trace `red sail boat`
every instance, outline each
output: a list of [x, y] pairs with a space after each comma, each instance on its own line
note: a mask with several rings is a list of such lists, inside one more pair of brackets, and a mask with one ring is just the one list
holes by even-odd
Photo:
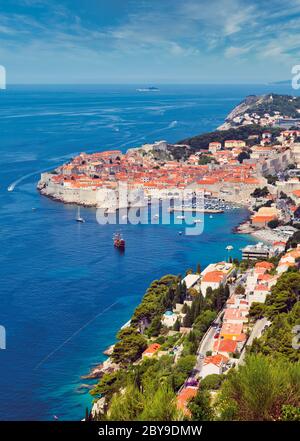
[[119, 249], [124, 250], [125, 248], [125, 241], [122, 236], [121, 233], [115, 233], [113, 237], [113, 239], [114, 247], [115, 247]]

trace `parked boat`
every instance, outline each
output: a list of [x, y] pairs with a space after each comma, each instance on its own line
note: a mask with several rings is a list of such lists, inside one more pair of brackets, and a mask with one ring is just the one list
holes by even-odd
[[80, 223], [84, 223], [85, 221], [83, 217], [81, 217], [80, 212], [80, 206], [78, 206], [76, 221]]
[[122, 236], [121, 233], [118, 232], [114, 234], [113, 239], [114, 247], [115, 247], [119, 249], [124, 250], [125, 248], [125, 241]]

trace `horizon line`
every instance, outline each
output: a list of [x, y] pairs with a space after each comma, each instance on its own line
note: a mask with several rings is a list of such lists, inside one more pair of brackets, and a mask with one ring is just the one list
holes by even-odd
[[193, 85], [215, 85], [226, 85], [230, 86], [241, 85], [256, 85], [285, 86], [289, 86], [289, 82], [276, 81], [272, 82], [268, 81], [254, 82], [171, 82], [162, 82], [154, 81], [152, 82], [73, 82], [52, 82], [54, 83], [46, 82], [28, 82], [23, 83], [15, 82], [7, 82], [5, 86], [57, 86], [61, 85], [68, 86], [82, 86], [82, 85], [86, 86], [115, 85], [124, 85], [133, 86], [140, 85], [144, 86], [155, 85], [186, 85], [184, 86]]

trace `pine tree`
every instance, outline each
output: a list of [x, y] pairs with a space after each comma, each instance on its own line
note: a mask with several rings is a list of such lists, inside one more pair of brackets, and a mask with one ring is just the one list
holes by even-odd
[[142, 378], [139, 366], [138, 365], [134, 373], [134, 385], [138, 390], [142, 392]]
[[145, 407], [139, 419], [143, 421], [175, 421], [178, 417], [178, 411], [176, 405], [176, 396], [174, 392], [170, 386], [166, 385], [161, 385], [154, 394], [154, 396], [152, 395], [147, 399]]
[[175, 294], [173, 302], [174, 307], [176, 304], [177, 303], [184, 303], [182, 302], [181, 289], [181, 284], [178, 284], [176, 287]]
[[224, 293], [225, 302], [229, 297], [230, 295], [230, 289], [227, 283], [225, 286]]
[[188, 307], [187, 306], [187, 311], [183, 319], [183, 326], [188, 328], [191, 327], [192, 327], [193, 321], [192, 315], [191, 313], [191, 309]]
[[181, 297], [182, 301], [181, 303], [183, 302], [187, 295], [187, 287], [185, 282], [184, 281], [180, 284], [181, 290]]
[[188, 407], [192, 414], [192, 420], [197, 421], [208, 421], [213, 420], [214, 414], [213, 409], [211, 406], [210, 401], [211, 401], [209, 392], [200, 388], [197, 393], [196, 397], [188, 404]]
[[184, 303], [181, 311], [183, 314], [186, 314], [188, 307], [186, 303]]
[[178, 318], [177, 319], [175, 323], [174, 322], [173, 330], [177, 332], [180, 330], [180, 322]]

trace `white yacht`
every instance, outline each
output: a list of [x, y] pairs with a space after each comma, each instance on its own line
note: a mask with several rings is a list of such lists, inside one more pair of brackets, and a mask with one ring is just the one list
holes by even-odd
[[80, 206], [78, 206], [77, 213], [76, 221], [80, 223], [84, 223], [85, 221], [83, 217], [81, 217], [80, 212]]

